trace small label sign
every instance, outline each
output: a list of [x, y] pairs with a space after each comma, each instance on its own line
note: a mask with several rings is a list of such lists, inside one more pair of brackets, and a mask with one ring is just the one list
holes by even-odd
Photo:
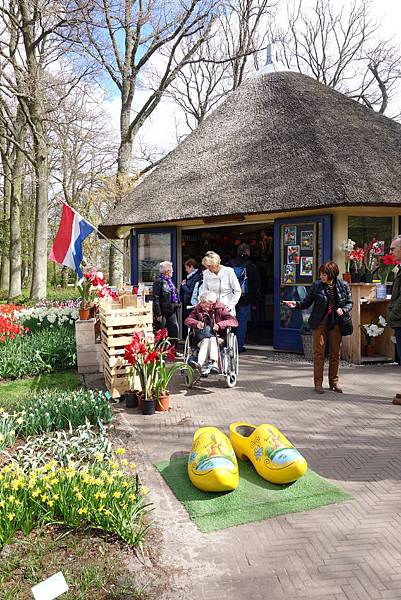
[[33, 587], [31, 589], [35, 600], [53, 600], [59, 597], [69, 589], [62, 572], [59, 572], [54, 575]]

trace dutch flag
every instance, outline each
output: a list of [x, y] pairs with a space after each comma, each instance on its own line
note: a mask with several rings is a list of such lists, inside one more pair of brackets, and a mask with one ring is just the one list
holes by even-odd
[[58, 231], [49, 255], [49, 259], [74, 269], [79, 276], [83, 277], [80, 265], [82, 258], [82, 241], [96, 229], [68, 205], [64, 203], [61, 219]]

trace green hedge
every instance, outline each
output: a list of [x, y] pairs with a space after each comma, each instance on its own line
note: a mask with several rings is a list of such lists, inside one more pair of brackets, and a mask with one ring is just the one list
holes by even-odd
[[72, 326], [64, 326], [45, 330], [23, 337], [17, 337], [12, 340], [7, 340], [0, 344], [0, 379], [14, 379], [73, 368], [76, 366], [76, 355], [75, 332]]

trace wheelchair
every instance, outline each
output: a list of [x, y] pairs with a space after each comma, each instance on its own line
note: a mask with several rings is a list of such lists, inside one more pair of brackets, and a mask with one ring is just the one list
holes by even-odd
[[[236, 386], [239, 370], [239, 358], [237, 338], [231, 328], [227, 328], [222, 345], [219, 344], [219, 372], [218, 377], [223, 376], [228, 387], [232, 388]], [[189, 327], [184, 348], [184, 362], [188, 363], [193, 360], [197, 362], [198, 348], [195, 342], [195, 330]], [[193, 374], [192, 381], [188, 376], [187, 371], [183, 369], [182, 373], [185, 378], [186, 385], [190, 387], [199, 381], [202, 376], [196, 369]]]

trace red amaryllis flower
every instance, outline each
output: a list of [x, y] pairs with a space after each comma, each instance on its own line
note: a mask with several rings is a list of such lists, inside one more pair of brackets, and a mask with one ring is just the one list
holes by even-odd
[[381, 259], [384, 265], [394, 265], [394, 267], [397, 263], [393, 255], [391, 254], [385, 254]]
[[168, 338], [168, 331], [166, 328], [162, 328], [157, 331], [155, 335], [155, 342], [157, 342], [161, 340], [164, 340]]
[[146, 364], [153, 362], [156, 362], [159, 358], [159, 354], [158, 352], [153, 350], [154, 351], [149, 352], [145, 358], [144, 361], [145, 365]]
[[173, 361], [175, 360], [176, 352], [176, 347], [174, 346], [172, 346], [168, 351], [166, 356], [168, 361]]
[[137, 361], [136, 351], [135, 350], [132, 346], [129, 345], [125, 347], [124, 358], [130, 365], [135, 365]]

